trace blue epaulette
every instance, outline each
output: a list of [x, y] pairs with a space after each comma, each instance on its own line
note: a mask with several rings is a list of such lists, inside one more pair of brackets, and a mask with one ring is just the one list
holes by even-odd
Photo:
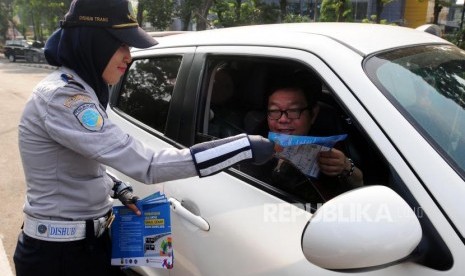
[[85, 90], [85, 88], [82, 84], [78, 82], [74, 79], [73, 75], [63, 73], [65, 74], [61, 74], [61, 78], [66, 82], [68, 87], [73, 85], [78, 87], [84, 90]]

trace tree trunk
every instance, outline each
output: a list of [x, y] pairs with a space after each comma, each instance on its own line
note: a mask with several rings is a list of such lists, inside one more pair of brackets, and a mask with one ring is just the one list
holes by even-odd
[[435, 3], [433, 13], [433, 24], [438, 24], [439, 13], [440, 13], [443, 7], [443, 6], [436, 2]]
[[379, 24], [381, 20], [381, 16], [384, 8], [384, 5], [382, 1], [381, 0], [377, 0], [376, 3], [376, 23], [378, 23]]
[[143, 20], [143, 12], [145, 7], [144, 2], [145, 1], [140, 1], [138, 2], [137, 13], [137, 20], [139, 25], [142, 26]]
[[343, 22], [345, 21], [343, 17], [344, 10], [345, 6], [345, 0], [338, 0], [337, 5], [336, 18], [336, 22]]
[[207, 24], [209, 24], [207, 20], [208, 13], [213, 3], [213, 0], [206, 0], [204, 3], [203, 8], [202, 6], [199, 10], [201, 11], [196, 15], [197, 21], [197, 30], [206, 30], [207, 28]]
[[188, 31], [190, 20], [191, 22], [191, 13], [187, 14], [183, 15], [185, 16], [181, 16], [182, 26], [182, 31]]
[[279, 2], [280, 6], [281, 16], [281, 20], [285, 19], [284, 18], [287, 14], [287, 0], [280, 0]]
[[236, 4], [235, 8], [235, 12], [236, 22], [239, 22], [241, 15], [241, 6], [242, 0], [235, 0]]

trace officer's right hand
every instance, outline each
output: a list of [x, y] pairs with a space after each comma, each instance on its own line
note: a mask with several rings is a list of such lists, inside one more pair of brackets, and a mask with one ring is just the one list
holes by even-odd
[[243, 133], [238, 135], [193, 145], [190, 149], [196, 168], [200, 177], [203, 177], [215, 174], [243, 160], [251, 159], [252, 162], [256, 164], [262, 164], [271, 159], [274, 154], [274, 143], [271, 141], [259, 135], [248, 135]]
[[274, 147], [274, 142], [259, 135], [248, 135], [249, 140], [250, 142], [250, 146], [252, 150], [253, 156], [252, 160], [254, 164], [259, 165], [263, 164], [270, 160], [273, 156], [275, 152]]

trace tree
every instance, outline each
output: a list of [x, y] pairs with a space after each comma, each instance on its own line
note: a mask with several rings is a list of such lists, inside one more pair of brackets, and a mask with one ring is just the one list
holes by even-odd
[[175, 4], [173, 0], [154, 0], [150, 1], [145, 1], [144, 6], [143, 6], [147, 12], [147, 21], [151, 23], [155, 28], [162, 31], [167, 29], [171, 24], [175, 9]]
[[188, 26], [191, 21], [195, 21], [197, 30], [204, 30], [210, 27], [210, 23], [208, 19], [209, 12], [215, 0], [184, 0], [178, 7], [178, 15], [183, 23], [183, 30], [187, 30]]
[[352, 21], [352, 9], [351, 11], [352, 6], [349, 0], [323, 0], [321, 6], [320, 21], [325, 22], [343, 22]]
[[438, 24], [439, 15], [443, 7], [449, 7], [451, 6], [451, 2], [450, 1], [440, 0], [435, 0], [434, 4], [433, 13], [433, 24]]
[[45, 40], [47, 36], [51, 34], [59, 25], [59, 21], [62, 19], [69, 8], [71, 0], [64, 0], [60, 1], [50, 0], [14, 0], [14, 14], [19, 16], [21, 22], [20, 26], [25, 36], [28, 30], [32, 31], [34, 40]]
[[213, 22], [216, 27], [228, 27], [245, 25], [256, 24], [261, 24], [276, 23], [276, 19], [281, 11], [274, 5], [268, 5], [255, 0], [225, 0], [221, 1], [216, 1], [212, 7], [211, 12], [217, 15], [218, 19]]
[[199, 1], [201, 2], [198, 9], [195, 13], [195, 16], [197, 24], [197, 30], [203, 30], [207, 29], [208, 22], [207, 18], [211, 7], [212, 7], [213, 3], [214, 0], [202, 0], [204, 1]]
[[225, 0], [227, 1], [221, 0], [223, 1], [215, 1], [213, 6], [211, 10], [217, 15], [218, 19], [215, 23], [215, 26], [220, 27], [230, 27], [244, 25], [245, 22], [251, 23], [254, 22], [254, 18], [244, 18], [242, 14], [246, 14], [245, 9], [251, 9], [253, 10], [246, 13], [253, 14], [254, 7], [253, 3], [245, 3], [242, 6], [242, 0]]
[[287, 14], [287, 0], [279, 0], [279, 4], [281, 13], [281, 18], [285, 18]]
[[390, 25], [397, 25], [393, 23], [389, 23], [386, 19], [378, 20], [376, 15], [371, 15], [370, 18], [366, 18], [362, 20], [362, 23], [381, 24], [386, 25], [392, 24]]
[[283, 21], [285, 23], [294, 23], [309, 22], [311, 21], [309, 17], [307, 16], [291, 14], [288, 13], [284, 18]]
[[10, 24], [14, 24], [13, 17], [13, 0], [1, 0], [0, 3], [0, 38], [6, 37]]
[[180, 19], [182, 23], [182, 29], [183, 31], [187, 31], [190, 23], [192, 19], [193, 11], [199, 4], [200, 0], [185, 0], [185, 1], [178, 5], [176, 9], [177, 9], [177, 14]]
[[278, 7], [274, 4], [267, 4], [258, 0], [256, 0], [255, 3], [256, 7], [259, 11], [259, 17], [260, 23], [265, 24], [278, 23], [277, 19], [280, 15], [280, 11]]
[[16, 0], [18, 14], [21, 20], [21, 27], [24, 36], [26, 37], [29, 26], [32, 26], [33, 40], [43, 40], [42, 16], [46, 13], [48, 5], [45, 1], [37, 0]]
[[145, 7], [146, 6], [148, 1], [146, 0], [139, 0], [137, 4], [136, 13], [136, 18], [138, 22], [138, 23], [141, 27], [144, 19], [144, 15]]
[[[376, 23], [378, 23], [379, 24], [381, 19], [381, 15], [383, 11], [385, 6], [390, 3], [396, 0], [376, 0], [376, 18], [375, 16]], [[419, 0], [421, 1], [423, 0]]]
[[0, 39], [2, 39], [3, 40], [8, 30], [8, 22], [9, 24], [8, 17], [8, 8], [7, 3], [4, 2], [6, 1], [1, 1], [0, 4]]

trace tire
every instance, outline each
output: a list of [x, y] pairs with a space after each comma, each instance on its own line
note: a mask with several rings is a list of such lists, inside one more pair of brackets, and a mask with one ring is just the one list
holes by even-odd
[[32, 62], [35, 63], [39, 63], [40, 62], [40, 58], [39, 54], [34, 54], [32, 57]]
[[16, 58], [14, 54], [12, 54], [8, 56], [8, 60], [11, 62], [15, 62], [16, 60]]

